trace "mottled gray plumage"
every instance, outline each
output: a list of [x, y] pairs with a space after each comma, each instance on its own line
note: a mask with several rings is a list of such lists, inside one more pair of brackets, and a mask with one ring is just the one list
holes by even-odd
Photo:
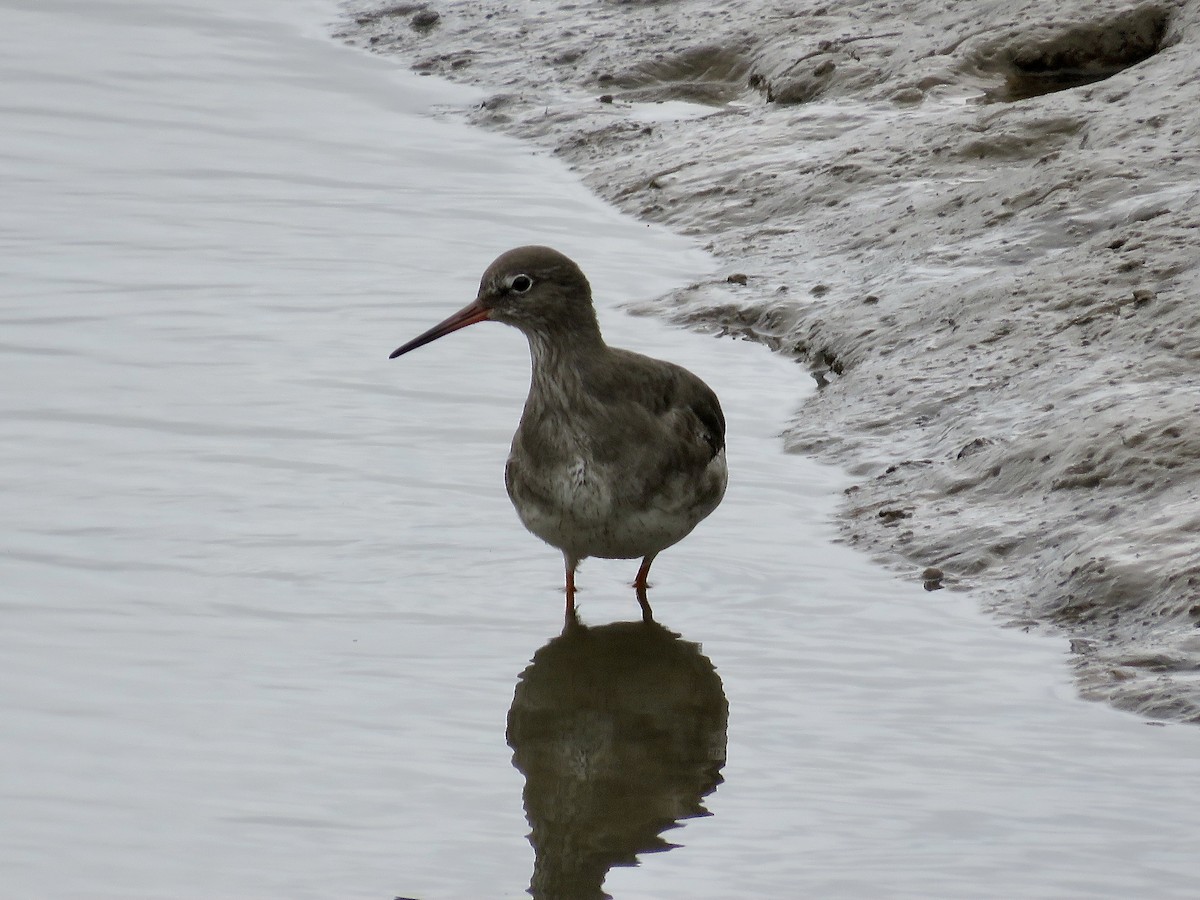
[[573, 613], [574, 571], [580, 561], [589, 556], [644, 559], [635, 583], [646, 617], [650, 614], [645, 592], [648, 570], [656, 554], [682, 539], [721, 502], [726, 484], [725, 421], [717, 398], [704, 382], [680, 366], [605, 345], [597, 322], [588, 281], [575, 263], [549, 247], [529, 246], [503, 253], [484, 273], [475, 302], [394, 352], [393, 358], [469, 324], [489, 319], [516, 326], [528, 337], [532, 360], [531, 387], [505, 469], [507, 491], [523, 523], [531, 532], [562, 551], [566, 562], [568, 613]]

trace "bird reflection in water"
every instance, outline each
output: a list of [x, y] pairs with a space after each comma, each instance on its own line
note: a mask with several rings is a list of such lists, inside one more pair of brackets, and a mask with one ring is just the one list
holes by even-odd
[[539, 900], [579, 900], [608, 897], [602, 886], [610, 867], [638, 865], [638, 855], [676, 847], [660, 835], [685, 819], [709, 815], [701, 801], [721, 783], [720, 771], [725, 762], [728, 706], [719, 675], [698, 644], [689, 642], [653, 621], [616, 623], [588, 628], [570, 617], [562, 634], [540, 648], [519, 678], [508, 720], [508, 742], [514, 751], [513, 764], [525, 777], [524, 803], [536, 860], [529, 893]]

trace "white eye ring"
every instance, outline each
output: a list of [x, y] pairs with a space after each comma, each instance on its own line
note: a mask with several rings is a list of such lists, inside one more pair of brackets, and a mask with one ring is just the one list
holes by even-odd
[[510, 278], [508, 284], [509, 288], [514, 292], [518, 294], [525, 294], [533, 287], [533, 280], [527, 275], [521, 273]]

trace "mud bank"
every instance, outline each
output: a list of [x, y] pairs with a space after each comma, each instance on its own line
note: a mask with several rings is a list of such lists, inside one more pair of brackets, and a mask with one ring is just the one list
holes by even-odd
[[822, 388], [801, 404], [785, 435], [789, 449], [837, 462], [856, 477], [842, 510], [846, 538], [932, 587], [969, 588], [1006, 621], [1068, 635], [1082, 693], [1149, 716], [1200, 721], [1200, 113], [1200, 0], [1135, 4], [1103, 0], [1046, 5], [996, 0], [950, 5], [932, 2], [791, 3], [603, 2], [557, 5], [529, 2], [351, 5], [339, 29], [346, 41], [408, 60], [418, 70], [482, 85], [496, 93], [466, 116], [554, 150], [599, 194], [630, 213], [703, 239], [731, 275], [679, 291], [654, 309], [681, 323], [753, 337], [808, 364]]

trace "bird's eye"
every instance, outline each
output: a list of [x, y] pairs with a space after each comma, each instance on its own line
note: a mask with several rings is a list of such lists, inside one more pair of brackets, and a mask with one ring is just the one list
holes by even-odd
[[523, 294], [529, 291], [533, 285], [533, 280], [527, 275], [521, 274], [513, 277], [510, 283], [511, 290], [519, 294]]

